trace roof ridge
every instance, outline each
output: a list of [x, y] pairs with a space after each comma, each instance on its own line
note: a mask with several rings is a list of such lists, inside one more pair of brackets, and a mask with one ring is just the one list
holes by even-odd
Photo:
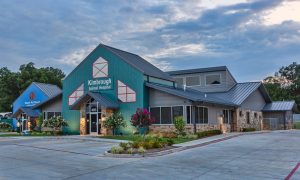
[[140, 58], [140, 56], [134, 53], [133, 53], [123, 50], [110, 46], [102, 43], [100, 43], [100, 45], [110, 48], [121, 51], [127, 53], [137, 56], [139, 56]]
[[188, 69], [184, 69], [176, 70], [168, 71], [164, 71], [167, 73], [174, 72], [183, 71], [194, 70], [205, 69], [220, 68], [224, 68], [228, 69], [227, 66], [223, 65], [225, 66], [217, 66], [203, 67]]

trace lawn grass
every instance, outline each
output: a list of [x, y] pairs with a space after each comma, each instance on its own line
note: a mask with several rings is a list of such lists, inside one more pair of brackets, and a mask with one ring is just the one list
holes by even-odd
[[[137, 136], [131, 135], [121, 135], [123, 136], [118, 135], [114, 136], [110, 135], [108, 136], [102, 136], [98, 138], [102, 138], [109, 139], [121, 140], [125, 140], [132, 141], [140, 137], [141, 136], [135, 135]], [[196, 140], [196, 138], [188, 138], [179, 137], [175, 138], [161, 138], [165, 140], [168, 139], [172, 139], [174, 142], [174, 144], [178, 144], [194, 140]]]
[[296, 129], [300, 129], [300, 122], [295, 122], [294, 125], [295, 130]]
[[0, 134], [0, 137], [8, 137], [21, 136], [20, 134]]

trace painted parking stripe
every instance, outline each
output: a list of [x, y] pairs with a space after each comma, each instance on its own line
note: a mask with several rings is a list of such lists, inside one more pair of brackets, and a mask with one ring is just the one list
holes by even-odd
[[288, 175], [285, 179], [286, 180], [290, 180], [290, 179], [297, 170], [299, 167], [300, 166], [300, 162], [299, 162]]

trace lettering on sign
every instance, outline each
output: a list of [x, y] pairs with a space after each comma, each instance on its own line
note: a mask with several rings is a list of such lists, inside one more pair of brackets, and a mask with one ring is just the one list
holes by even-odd
[[112, 89], [112, 79], [110, 78], [101, 78], [97, 79], [89, 80], [87, 82], [89, 92], [90, 91], [95, 91], [108, 90]]

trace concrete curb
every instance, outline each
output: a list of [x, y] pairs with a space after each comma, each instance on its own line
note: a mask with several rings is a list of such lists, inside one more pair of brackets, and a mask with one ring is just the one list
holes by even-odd
[[210, 141], [194, 145], [179, 147], [178, 146], [172, 149], [151, 153], [147, 153], [143, 155], [139, 154], [115, 154], [109, 153], [107, 150], [104, 154], [105, 157], [120, 158], [137, 158], [152, 157], [161, 156], [174, 153], [176, 152], [180, 152], [186, 150], [195, 148], [200, 147], [206, 146], [212, 144], [224, 141], [237, 137], [247, 135], [261, 134], [266, 133], [270, 133], [270, 131], [262, 131], [260, 132], [247, 132], [234, 135], [217, 139]]

